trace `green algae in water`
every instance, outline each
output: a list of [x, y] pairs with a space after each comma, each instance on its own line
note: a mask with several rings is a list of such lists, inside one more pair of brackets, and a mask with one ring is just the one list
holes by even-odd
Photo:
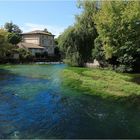
[[8, 71], [12, 74], [14, 74], [22, 76], [26, 76], [32, 78], [39, 78], [46, 79], [50, 77], [47, 76], [47, 72], [45, 71], [47, 71], [44, 65], [43, 66], [35, 65], [11, 65], [13, 66], [9, 65], [8, 66], [4, 66], [1, 68]]
[[[11, 92], [11, 93], [24, 98], [32, 98], [34, 94], [35, 95], [43, 91], [47, 91], [53, 89], [58, 81], [57, 77], [55, 77], [55, 69], [52, 69], [52, 66], [48, 65], [40, 65], [42, 66], [36, 65], [11, 65], [6, 66], [1, 66], [1, 71], [2, 75], [0, 77], [1, 80], [3, 80], [3, 85], [5, 82], [5, 84], [2, 88], [2, 92]], [[8, 82], [6, 81], [7, 79], [8, 77]]]
[[[140, 113], [140, 109], [135, 106], [131, 107], [127, 106], [125, 102], [122, 104], [117, 103], [119, 102], [114, 102], [99, 98], [89, 94], [85, 95], [85, 92], [74, 89], [67, 86], [63, 86], [63, 79], [60, 74], [62, 70], [67, 66], [63, 65], [48, 65], [44, 66], [40, 65], [14, 65], [10, 66], [0, 66], [0, 139], [36, 139], [59, 138], [66, 138], [64, 139], [75, 138], [79, 139], [86, 138], [140, 138], [140, 123], [139, 119]], [[87, 72], [83, 74], [90, 75]]]

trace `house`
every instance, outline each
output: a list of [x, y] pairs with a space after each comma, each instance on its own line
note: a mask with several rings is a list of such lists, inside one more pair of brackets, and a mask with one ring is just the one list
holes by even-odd
[[18, 45], [19, 48], [24, 48], [28, 50], [33, 54], [31, 55], [35, 55], [36, 53], [40, 53], [47, 52], [50, 56], [54, 55], [54, 46], [55, 48], [54, 39], [54, 35], [53, 35], [49, 32], [47, 30], [41, 31], [43, 30], [34, 30], [36, 31], [32, 31], [27, 33], [23, 33], [22, 36], [22, 40]]

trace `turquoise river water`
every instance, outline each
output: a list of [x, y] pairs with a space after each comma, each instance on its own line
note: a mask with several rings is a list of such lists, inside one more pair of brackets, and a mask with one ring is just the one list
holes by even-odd
[[61, 74], [62, 70], [67, 66], [59, 63], [59, 65], [4, 65], [0, 66], [0, 140], [5, 138], [9, 139], [24, 138], [40, 139], [51, 138], [103, 138], [140, 138], [140, 112], [138, 107], [131, 107], [121, 103], [113, 102], [102, 99], [82, 93], [62, 84], [62, 80]]

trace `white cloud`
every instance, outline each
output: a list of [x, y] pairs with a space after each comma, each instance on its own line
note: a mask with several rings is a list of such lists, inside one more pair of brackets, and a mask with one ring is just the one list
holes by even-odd
[[30, 23], [26, 23], [20, 28], [24, 31], [22, 32], [27, 32], [35, 30], [42, 30], [46, 28], [48, 28], [46, 29], [57, 37], [63, 32], [66, 27], [60, 27], [56, 25], [48, 25], [38, 24]]

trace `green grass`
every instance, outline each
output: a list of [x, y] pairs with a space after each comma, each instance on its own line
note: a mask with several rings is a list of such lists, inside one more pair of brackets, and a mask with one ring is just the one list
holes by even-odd
[[63, 85], [68, 86], [77, 90], [84, 91], [84, 93], [92, 95], [97, 95], [103, 97], [115, 97], [116, 99], [122, 97], [140, 96], [140, 74], [127, 74], [117, 73], [114, 71], [102, 69], [96, 69], [82, 68], [78, 68], [72, 67], [65, 69], [62, 73], [63, 81]]

